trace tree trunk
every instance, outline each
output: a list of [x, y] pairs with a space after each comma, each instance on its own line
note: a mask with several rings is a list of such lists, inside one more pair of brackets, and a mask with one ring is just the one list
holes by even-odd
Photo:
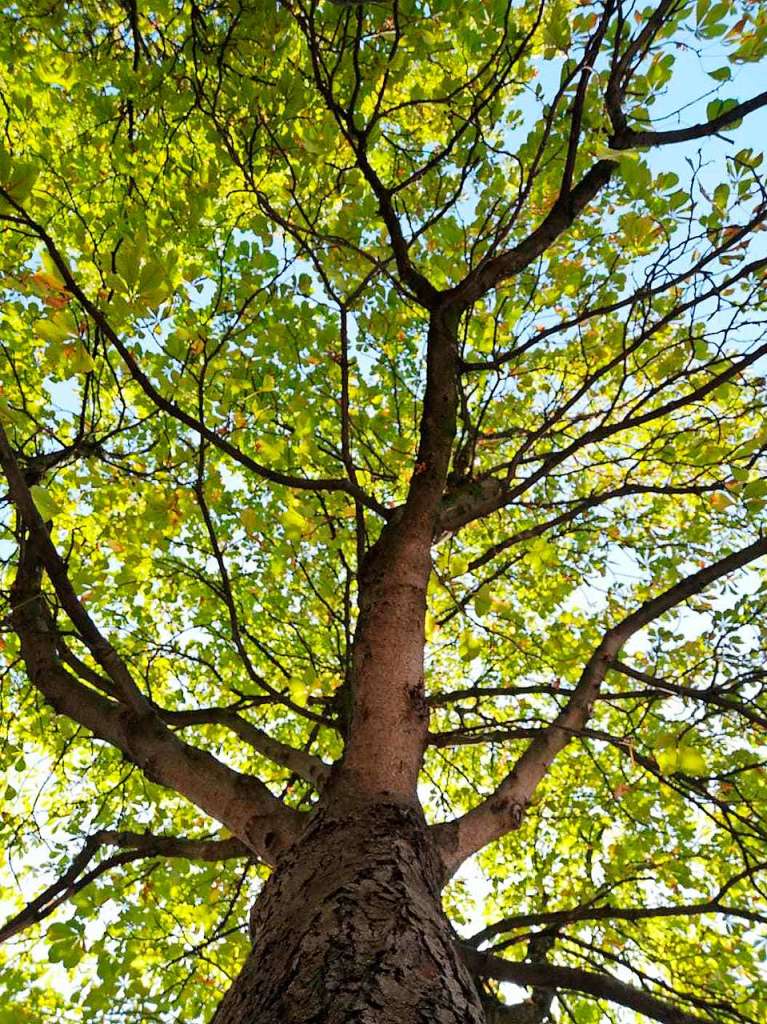
[[346, 801], [318, 810], [298, 842], [284, 855], [253, 907], [252, 924], [254, 948], [240, 975], [220, 1005], [210, 1024], [428, 1024], [484, 1024], [485, 1019], [474, 984], [455, 947], [455, 936], [442, 911], [439, 896], [440, 863], [429, 839], [420, 809], [395, 801]]

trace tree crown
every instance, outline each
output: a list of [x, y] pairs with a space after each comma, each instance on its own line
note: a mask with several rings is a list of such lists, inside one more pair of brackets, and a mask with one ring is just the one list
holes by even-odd
[[[525, 1004], [563, 1020], [758, 1021], [767, 1008], [755, 931], [764, 925], [763, 647], [765, 467], [765, 188], [759, 132], [767, 95], [750, 86], [767, 51], [767, 16], [751, 3], [500, 2], [496, 0], [175, 4], [161, 1], [145, 9], [133, 3], [7, 6], [0, 13], [2, 312], [0, 316], [0, 458], [7, 482], [2, 552], [6, 562], [2, 758], [8, 776], [2, 838], [9, 851], [6, 1000], [0, 1019], [97, 1020], [138, 1012], [202, 1020], [246, 949], [242, 908], [326, 789], [362, 733], [366, 692], [353, 658], [379, 537], [393, 566], [423, 537], [432, 560], [425, 617], [412, 625], [425, 644], [427, 732], [406, 749], [427, 748], [412, 770], [448, 876], [473, 854], [487, 880], [485, 927], [473, 937], [550, 979], [476, 963], [478, 972], [558, 994]], [[656, 1003], [545, 972], [551, 969], [614, 973]], [[461, 927], [475, 898], [460, 875], [445, 888], [446, 909]], [[72, 971], [63, 993], [50, 981]]]

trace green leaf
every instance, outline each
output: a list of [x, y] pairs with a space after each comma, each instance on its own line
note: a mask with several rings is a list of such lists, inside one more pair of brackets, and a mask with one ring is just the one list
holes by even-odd
[[166, 280], [166, 270], [162, 263], [157, 259], [151, 258], [142, 266], [139, 277], [139, 288], [141, 293], [162, 287]]
[[48, 960], [52, 963], [57, 963], [62, 961], [70, 948], [70, 942], [54, 942], [48, 949]]
[[748, 499], [757, 498], [761, 498], [767, 496], [767, 479], [761, 479], [746, 484], [743, 489], [742, 493], [743, 497]]
[[47, 940], [51, 942], [66, 940], [70, 942], [77, 941], [83, 929], [73, 920], [63, 922], [55, 922], [49, 925], [45, 934]]
[[437, 623], [432, 613], [427, 610], [425, 617], [424, 632], [426, 641], [430, 643], [438, 629]]
[[705, 775], [707, 771], [707, 766], [704, 758], [697, 750], [689, 746], [681, 745], [678, 749], [678, 770], [687, 775]]
[[80, 943], [69, 947], [63, 950], [60, 956], [60, 961], [65, 968], [70, 969], [74, 968], [83, 958], [85, 951]]
[[622, 161], [638, 161], [640, 158], [640, 154], [634, 150], [626, 149], [613, 149], [605, 145], [599, 145], [594, 152], [595, 159], [600, 160], [610, 160], [619, 163]]
[[60, 507], [47, 489], [43, 485], [35, 484], [30, 487], [30, 493], [36, 508], [43, 520], [47, 521], [52, 519], [61, 512]]
[[6, 400], [0, 397], [0, 418], [8, 424], [24, 429], [28, 423], [23, 412], [13, 409]]
[[464, 661], [470, 662], [478, 658], [482, 654], [484, 646], [482, 640], [469, 633], [463, 640], [461, 647], [461, 656]]
[[127, 241], [123, 241], [116, 253], [114, 260], [116, 271], [129, 290], [133, 289], [138, 281], [140, 273], [140, 257], [135, 244]]
[[568, 6], [560, 0], [556, 0], [550, 6], [543, 27], [543, 38], [546, 44], [555, 52], [567, 52], [572, 37], [570, 25], [568, 19]]
[[54, 935], [55, 941], [48, 947], [48, 960], [52, 963], [61, 963], [65, 968], [70, 969], [76, 966], [83, 957], [85, 952], [82, 942], [80, 933], [72, 930], [53, 932], [54, 926], [48, 929], [47, 936]]
[[312, 279], [309, 274], [305, 273], [299, 274], [298, 283], [298, 287], [301, 294], [305, 296], [311, 295], [313, 289], [312, 284]]
[[245, 529], [249, 534], [253, 534], [257, 532], [259, 526], [260, 520], [259, 516], [255, 509], [251, 508], [245, 508], [240, 513], [240, 521]]
[[678, 749], [674, 746], [656, 748], [654, 752], [657, 763], [661, 772], [666, 775], [671, 775], [678, 769], [679, 760]]
[[289, 686], [290, 698], [293, 703], [302, 705], [306, 703], [309, 695], [309, 688], [303, 679], [291, 679]]
[[537, 537], [531, 544], [528, 553], [528, 560], [531, 566], [535, 570], [539, 570], [542, 566], [554, 564], [557, 559], [557, 551], [556, 547], [542, 537]]
[[716, 492], [710, 496], [710, 504], [718, 511], [722, 512], [735, 503], [729, 495], [724, 492]]
[[686, 191], [681, 189], [674, 192], [669, 198], [669, 209], [674, 210], [678, 209], [688, 204], [691, 200], [691, 195]]
[[490, 611], [492, 603], [492, 592], [489, 584], [485, 584], [474, 594], [474, 608], [476, 613], [479, 617], [483, 617]]
[[309, 525], [307, 521], [296, 508], [289, 507], [283, 512], [282, 521], [286, 537], [292, 540], [299, 540]]
[[[12, 160], [6, 152], [0, 162], [0, 183], [16, 203], [23, 204], [31, 193], [40, 171], [35, 164], [30, 161], [22, 160]], [[12, 205], [3, 200], [2, 205], [7, 207]]]
[[314, 132], [306, 131], [301, 138], [301, 143], [308, 152], [319, 155], [327, 152], [327, 143], [322, 136]]
[[96, 364], [88, 351], [82, 343], [78, 341], [74, 346], [68, 347], [63, 351], [66, 357], [66, 365], [71, 374], [82, 374], [92, 372], [96, 370]]
[[[707, 120], [711, 121], [721, 116], [738, 105], [737, 99], [729, 99], [717, 99], [713, 100], [707, 105], [706, 112]], [[733, 122], [732, 128], [736, 126], [738, 122]]]
[[48, 320], [38, 320], [35, 326], [36, 335], [54, 344], [59, 344], [67, 339], [71, 336], [71, 332], [65, 325]]

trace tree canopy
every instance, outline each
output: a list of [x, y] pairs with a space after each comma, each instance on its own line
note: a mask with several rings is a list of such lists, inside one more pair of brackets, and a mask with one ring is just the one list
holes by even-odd
[[[362, 758], [370, 734], [417, 748], [376, 693], [357, 700], [350, 684], [361, 565], [385, 524], [434, 522], [425, 642], [426, 753], [416, 767], [419, 795], [451, 874], [442, 898], [499, 1022], [753, 1022], [767, 1018], [764, 966], [767, 870], [765, 613], [767, 205], [763, 158], [767, 8], [750, 0], [552, 0], [301, 0], [207, 3], [32, 0], [0, 7], [0, 464], [2, 468], [2, 835], [1, 1023], [206, 1021], [248, 953], [247, 906], [343, 758]], [[439, 331], [457, 332], [456, 375], [443, 357]]]

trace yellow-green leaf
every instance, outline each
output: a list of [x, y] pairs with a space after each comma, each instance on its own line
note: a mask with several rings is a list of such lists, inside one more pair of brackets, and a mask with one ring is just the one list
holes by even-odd
[[483, 584], [474, 595], [474, 607], [477, 615], [481, 617], [487, 614], [490, 610], [492, 602], [492, 596], [489, 584]]
[[59, 514], [61, 510], [58, 504], [47, 489], [40, 485], [31, 485], [30, 492], [33, 501], [41, 517], [46, 521], [53, 519], [55, 515]]
[[250, 534], [255, 533], [257, 530], [259, 519], [257, 512], [251, 508], [245, 508], [240, 513], [240, 521], [245, 529]]
[[308, 526], [307, 521], [295, 508], [287, 508], [283, 515], [282, 520], [286, 536], [290, 539], [299, 539]]
[[702, 755], [696, 749], [682, 744], [678, 749], [678, 770], [687, 775], [704, 775], [707, 771], [707, 767], [706, 762]]
[[64, 353], [67, 361], [68, 368], [72, 374], [76, 374], [93, 372], [96, 368], [96, 364], [88, 351], [80, 341], [74, 345], [65, 347]]
[[663, 747], [655, 750], [655, 757], [659, 768], [663, 774], [668, 775], [673, 774], [677, 769], [679, 760], [677, 748], [674, 745], [670, 747]]

